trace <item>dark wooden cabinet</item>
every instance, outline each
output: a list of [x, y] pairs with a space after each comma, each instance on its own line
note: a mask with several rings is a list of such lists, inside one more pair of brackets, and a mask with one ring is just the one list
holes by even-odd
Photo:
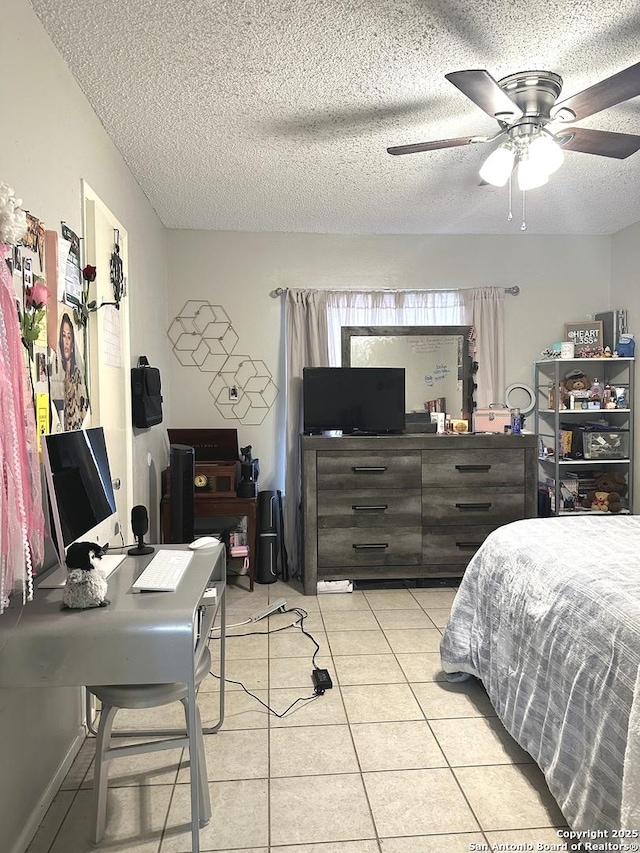
[[497, 435], [406, 435], [370, 437], [302, 437], [304, 545], [304, 593], [315, 594], [318, 580], [415, 578], [462, 576], [468, 561], [491, 531], [505, 523], [537, 515], [537, 441], [534, 435], [509, 436]]
[[[194, 493], [194, 520], [199, 520], [223, 517], [247, 516], [247, 544], [249, 548], [248, 558], [249, 562], [248, 574], [250, 591], [254, 590], [257, 547], [257, 497], [245, 498], [233, 496], [221, 496], [215, 493], [198, 492]], [[167, 543], [171, 541], [170, 533], [171, 523], [171, 493], [168, 489], [163, 495], [160, 506], [161, 524], [163, 542]], [[164, 481], [168, 483], [166, 476]]]

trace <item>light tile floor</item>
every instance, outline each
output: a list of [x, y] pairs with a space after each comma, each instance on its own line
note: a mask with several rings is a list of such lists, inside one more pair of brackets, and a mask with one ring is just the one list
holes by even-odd
[[[236, 683], [227, 684], [225, 724], [219, 734], [206, 737], [208, 773], [214, 818], [201, 832], [201, 850], [243, 853], [466, 853], [500, 844], [559, 844], [556, 829], [566, 824], [537, 767], [506, 733], [478, 682], [447, 683], [439, 667], [438, 643], [456, 590], [448, 588], [379, 589], [306, 598], [295, 583], [259, 586], [250, 595], [241, 577], [228, 585], [228, 625], [244, 621], [269, 600], [285, 597], [288, 607], [302, 607], [309, 613], [303, 624], [319, 646], [315, 665], [329, 669], [335, 686], [322, 697], [304, 700], [282, 719], [272, 715]], [[186, 853], [190, 852], [188, 755], [177, 749], [114, 761], [110, 773], [106, 835], [100, 850], [133, 853]], [[296, 628], [277, 631], [296, 617], [285, 612], [251, 625], [232, 627], [227, 644], [227, 677], [240, 682], [280, 713], [299, 697], [310, 697], [313, 642]], [[93, 738], [86, 740], [27, 853], [85, 853], [96, 850], [90, 839]], [[117, 726], [153, 727], [179, 724], [183, 714], [180, 707], [118, 714]], [[216, 722], [219, 682], [211, 675], [202, 684], [199, 701], [204, 724]], [[211, 642], [213, 660], [218, 659], [219, 640]]]

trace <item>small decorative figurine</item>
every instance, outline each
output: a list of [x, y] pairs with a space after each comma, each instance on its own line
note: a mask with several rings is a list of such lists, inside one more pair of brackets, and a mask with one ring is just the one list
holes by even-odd
[[107, 580], [104, 572], [100, 567], [99, 562], [105, 552], [103, 548], [97, 543], [89, 542], [77, 542], [68, 547], [66, 558], [66, 563], [68, 570], [67, 578], [63, 594], [62, 609], [84, 609], [107, 606], [110, 602], [105, 598], [108, 588]]

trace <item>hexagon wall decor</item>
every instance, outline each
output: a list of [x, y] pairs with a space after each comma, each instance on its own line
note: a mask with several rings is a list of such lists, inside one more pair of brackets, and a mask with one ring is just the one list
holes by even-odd
[[[204, 300], [188, 300], [171, 323], [167, 333], [175, 356], [183, 367], [195, 367], [204, 373], [214, 374], [207, 388], [217, 409], [224, 418], [237, 420], [246, 425], [258, 425], [262, 423], [278, 395], [278, 390], [264, 361], [255, 359], [248, 355], [234, 353], [239, 339], [224, 308]], [[234, 398], [230, 389], [238, 389]]]

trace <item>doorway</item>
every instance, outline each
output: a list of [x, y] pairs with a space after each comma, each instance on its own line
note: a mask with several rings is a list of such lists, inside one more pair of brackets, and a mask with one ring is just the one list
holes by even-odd
[[88, 324], [89, 396], [91, 407], [91, 424], [103, 427], [105, 434], [121, 534], [125, 543], [129, 527], [128, 523], [133, 502], [133, 485], [132, 481], [133, 459], [130, 387], [130, 335], [127, 297], [118, 300], [114, 295], [111, 270], [114, 264], [114, 256], [120, 259], [122, 278], [126, 286], [128, 278], [128, 232], [87, 183], [82, 181], [82, 196], [85, 243], [84, 263], [96, 266], [96, 278], [91, 287], [89, 299], [95, 301], [96, 309], [90, 312]]

